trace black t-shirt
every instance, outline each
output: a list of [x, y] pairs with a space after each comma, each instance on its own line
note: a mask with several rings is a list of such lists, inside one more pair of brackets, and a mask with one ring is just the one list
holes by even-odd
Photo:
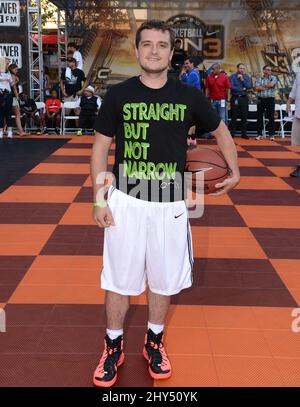
[[37, 110], [37, 107], [35, 101], [32, 99], [28, 99], [25, 101], [20, 100], [19, 103], [21, 109], [24, 113], [29, 114]]
[[183, 64], [187, 57], [187, 53], [182, 49], [174, 49], [174, 51], [173, 56], [171, 61], [171, 65], [174, 70], [179, 71], [181, 70]]
[[[115, 162], [113, 172], [116, 179], [116, 187], [122, 191], [138, 198], [154, 201], [177, 200], [183, 199], [184, 195], [180, 184], [181, 195], [176, 192], [178, 188], [177, 181], [184, 173], [186, 158], [188, 129], [195, 124], [204, 134], [216, 130], [220, 123], [220, 119], [208, 100], [200, 90], [170, 78], [161, 89], [153, 89], [145, 86], [138, 77], [134, 77], [110, 88], [105, 96], [95, 123], [95, 130], [108, 137], [116, 137]], [[136, 196], [131, 190], [138, 184], [147, 185], [147, 193], [142, 192]], [[158, 184], [159, 196], [153, 192], [156, 187], [152, 188], [151, 197], [147, 196], [154, 183]], [[168, 190], [171, 195], [167, 200]]]
[[[84, 72], [80, 69], [76, 68], [73, 70], [64, 68], [61, 75], [61, 80], [63, 80], [65, 84], [65, 92], [66, 92], [68, 96], [75, 96], [77, 92], [81, 90], [82, 86], [82, 82], [86, 80]], [[67, 72], [67, 77], [66, 75]]]

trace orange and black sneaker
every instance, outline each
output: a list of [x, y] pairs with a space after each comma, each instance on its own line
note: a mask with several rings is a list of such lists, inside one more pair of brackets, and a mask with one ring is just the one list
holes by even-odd
[[157, 335], [149, 328], [145, 336], [145, 344], [143, 350], [143, 355], [149, 364], [149, 372], [152, 378], [157, 379], [165, 379], [170, 377], [172, 373], [171, 370], [171, 365], [165, 350], [164, 345], [162, 341], [163, 336], [163, 332]]
[[98, 387], [109, 387], [113, 386], [117, 379], [117, 371], [118, 367], [122, 365], [124, 361], [125, 356], [123, 350], [123, 337], [122, 335], [112, 341], [107, 334], [104, 339], [104, 350], [100, 361], [94, 373], [93, 380], [94, 385]]

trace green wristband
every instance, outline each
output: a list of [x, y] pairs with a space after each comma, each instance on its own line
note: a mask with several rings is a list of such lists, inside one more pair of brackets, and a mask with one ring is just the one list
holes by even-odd
[[105, 201], [98, 201], [93, 204], [94, 207], [102, 207], [102, 208], [107, 206], [107, 201], [103, 200]]

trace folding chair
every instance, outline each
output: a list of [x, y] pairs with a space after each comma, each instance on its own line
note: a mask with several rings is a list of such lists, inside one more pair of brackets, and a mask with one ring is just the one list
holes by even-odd
[[[285, 128], [288, 123], [292, 124], [296, 108], [295, 104], [292, 104], [291, 106], [291, 110], [292, 114], [290, 115], [288, 115], [286, 111], [287, 107], [287, 105], [286, 104], [282, 104], [281, 107], [281, 112], [282, 116], [281, 121], [281, 132], [282, 138], [285, 138], [285, 134], [286, 132]], [[288, 132], [291, 134], [291, 131]]]
[[[76, 115], [72, 116], [70, 115], [66, 115], [65, 112], [66, 109], [70, 110], [76, 109], [76, 102], [74, 101], [69, 101], [62, 103], [61, 123], [61, 128], [62, 134], [66, 134], [66, 129], [65, 124], [67, 120], [78, 120], [80, 116]], [[76, 131], [77, 129], [77, 127], [71, 128], [68, 127], [67, 129], [71, 131]]]

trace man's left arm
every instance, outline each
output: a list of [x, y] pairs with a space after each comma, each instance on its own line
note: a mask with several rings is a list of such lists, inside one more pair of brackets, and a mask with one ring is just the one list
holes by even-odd
[[211, 133], [216, 139], [222, 153], [231, 171], [231, 175], [221, 183], [216, 184], [216, 186], [220, 191], [211, 195], [218, 196], [228, 193], [232, 189], [239, 183], [240, 179], [240, 174], [238, 164], [238, 157], [236, 147], [231, 136], [229, 131], [227, 127], [223, 121], [221, 121], [217, 129]]

